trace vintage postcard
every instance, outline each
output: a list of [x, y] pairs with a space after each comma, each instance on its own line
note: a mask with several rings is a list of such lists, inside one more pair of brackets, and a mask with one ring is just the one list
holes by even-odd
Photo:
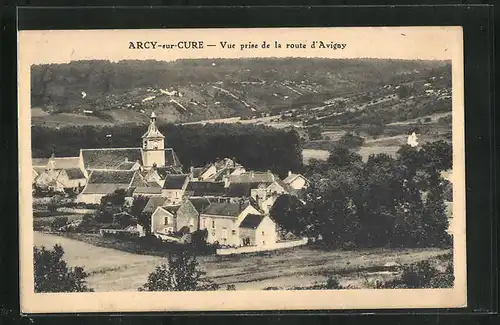
[[351, 28], [295, 28], [20, 31], [18, 36], [21, 310], [25, 313], [303, 310], [439, 308], [466, 307], [466, 278], [463, 41], [461, 27], [355, 27]]

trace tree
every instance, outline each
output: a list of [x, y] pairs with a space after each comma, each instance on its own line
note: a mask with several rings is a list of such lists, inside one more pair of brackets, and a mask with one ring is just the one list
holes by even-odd
[[438, 171], [442, 171], [447, 170], [452, 168], [452, 149], [451, 144], [441, 140], [430, 143], [423, 144], [421, 149], [424, 162], [426, 168], [434, 168]]
[[197, 230], [192, 233], [191, 242], [192, 246], [196, 249], [202, 249], [206, 248], [207, 244], [208, 233], [207, 229], [200, 229], [198, 230]]
[[97, 210], [97, 219], [102, 222], [113, 222], [113, 216], [118, 213], [122, 212], [125, 202], [126, 194], [125, 190], [119, 189], [114, 192], [106, 195], [101, 198], [100, 204]]
[[341, 137], [335, 144], [338, 147], [348, 149], [354, 149], [358, 148], [363, 145], [364, 141], [364, 139], [358, 135], [356, 135], [351, 133], [347, 133]]
[[287, 231], [291, 232], [295, 234], [302, 234], [306, 226], [307, 226], [302, 213], [303, 204], [297, 197], [287, 194], [283, 194], [278, 197], [271, 209], [270, 215], [275, 222], [283, 229]]
[[138, 197], [134, 197], [133, 202], [130, 208], [130, 214], [135, 217], [138, 218], [140, 217], [144, 208], [148, 202], [149, 201], [148, 197], [142, 196], [136, 196]]
[[429, 246], [434, 246], [447, 245], [451, 239], [447, 231], [449, 225], [444, 202], [444, 192], [442, 186], [437, 185], [430, 189], [425, 200], [422, 218], [423, 226], [426, 236], [426, 241]]
[[309, 137], [312, 140], [316, 140], [321, 139], [322, 134], [321, 133], [321, 128], [317, 126], [312, 126], [307, 129]]
[[43, 245], [40, 249], [34, 246], [34, 272], [35, 292], [87, 292], [94, 291], [87, 286], [85, 279], [89, 276], [82, 267], [69, 268], [63, 259], [64, 251], [60, 245], [55, 245], [53, 250], [47, 250]]
[[152, 213], [150, 212], [142, 212], [137, 219], [138, 224], [142, 226], [145, 231], [146, 236], [147, 236], [151, 234], [151, 219]]
[[168, 254], [168, 263], [158, 266], [155, 271], [149, 274], [147, 282], [143, 286], [139, 288], [139, 291], [204, 291], [217, 290], [218, 286], [208, 279], [203, 277], [206, 273], [199, 270], [197, 261], [195, 255], [192, 255], [186, 251], [179, 251], [179, 252]]
[[358, 165], [362, 164], [362, 157], [356, 153], [351, 152], [346, 148], [339, 148], [337, 147], [330, 151], [330, 154], [326, 162], [333, 167], [348, 167], [352, 165]]

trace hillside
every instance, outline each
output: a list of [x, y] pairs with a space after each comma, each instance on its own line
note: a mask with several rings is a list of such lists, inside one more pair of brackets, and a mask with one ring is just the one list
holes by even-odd
[[[350, 98], [352, 103], [361, 107], [363, 101], [391, 94], [387, 86], [395, 87], [410, 83], [422, 84], [433, 77], [440, 76], [443, 84], [438, 87], [451, 88], [451, 70], [448, 61], [416, 61], [361, 59], [275, 59], [226, 59], [180, 60], [171, 62], [149, 61], [77, 61], [64, 64], [32, 65], [32, 105], [33, 125], [61, 126], [74, 124], [145, 123], [150, 110], [155, 109], [159, 119], [168, 122], [187, 122], [232, 117], [250, 118], [259, 116], [278, 115], [286, 111], [297, 110], [301, 111], [332, 104], [339, 98]], [[412, 110], [411, 118], [432, 113], [432, 109], [421, 114]], [[309, 115], [301, 121], [315, 122]], [[330, 110], [322, 110], [324, 115]]]

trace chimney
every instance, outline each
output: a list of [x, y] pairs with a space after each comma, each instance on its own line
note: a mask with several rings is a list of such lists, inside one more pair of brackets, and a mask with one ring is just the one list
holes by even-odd
[[288, 171], [288, 176], [291, 176], [292, 174], [292, 172], [290, 171]]

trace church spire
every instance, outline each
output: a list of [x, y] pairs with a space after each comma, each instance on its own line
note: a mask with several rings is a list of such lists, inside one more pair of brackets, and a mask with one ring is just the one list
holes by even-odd
[[164, 138], [164, 137], [158, 129], [156, 125], [156, 115], [154, 111], [152, 111], [150, 119], [150, 123], [147, 131], [143, 136], [143, 138]]

